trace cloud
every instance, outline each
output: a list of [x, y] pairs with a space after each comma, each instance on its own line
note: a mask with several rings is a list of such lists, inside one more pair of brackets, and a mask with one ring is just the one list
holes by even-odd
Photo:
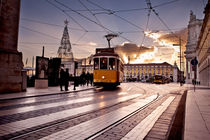
[[152, 52], [154, 51], [154, 47], [147, 47], [141, 46], [141, 47], [137, 45], [132, 43], [126, 43], [128, 42], [124, 43], [120, 45], [115, 46], [115, 51], [123, 58], [126, 63], [128, 62], [128, 60], [129, 58], [131, 63], [132, 62], [136, 60], [136, 59], [140, 57], [140, 55], [145, 53], [148, 52]]
[[154, 44], [156, 44], [155, 46], [151, 46], [147, 47], [143, 46], [140, 46], [136, 44], [125, 42], [123, 44], [115, 46], [115, 49], [118, 54], [122, 57], [126, 64], [129, 60], [131, 64], [134, 63], [158, 63], [167, 62], [173, 65], [175, 61], [178, 61], [178, 58], [179, 46], [175, 46], [172, 44], [179, 44], [179, 39], [178, 37], [180, 36], [182, 40], [182, 51], [184, 51], [187, 38], [187, 29], [184, 29], [179, 31], [172, 34], [168, 33], [154, 32], [156, 33], [149, 32], [147, 32], [144, 34], [148, 37], [153, 39]]

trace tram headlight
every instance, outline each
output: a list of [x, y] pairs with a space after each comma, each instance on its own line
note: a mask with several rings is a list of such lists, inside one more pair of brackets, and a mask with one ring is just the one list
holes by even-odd
[[102, 76], [102, 79], [105, 79], [105, 76]]

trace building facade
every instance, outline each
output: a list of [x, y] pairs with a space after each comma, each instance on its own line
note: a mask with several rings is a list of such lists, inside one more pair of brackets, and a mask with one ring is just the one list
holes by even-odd
[[[190, 18], [188, 26], [188, 37], [186, 47], [186, 51], [183, 53], [185, 53], [186, 63], [186, 70], [185, 68], [186, 76], [186, 83], [192, 83], [192, 81], [194, 78], [194, 72], [192, 68], [191, 61], [193, 59], [196, 57], [197, 57], [196, 52], [196, 48], [200, 31], [202, 24], [202, 20], [198, 19], [196, 19], [196, 17], [191, 10], [190, 17]], [[197, 79], [199, 82], [199, 77], [197, 76], [196, 80]], [[196, 74], [198, 75], [198, 73]]]
[[156, 63], [138, 64], [125, 64], [124, 67], [124, 81], [127, 81], [131, 79], [140, 80], [147, 80], [154, 76], [155, 75], [162, 75], [170, 79], [172, 80], [170, 81], [177, 82], [178, 80], [179, 74], [179, 70], [175, 62], [174, 66], [166, 62], [163, 63]]
[[210, 16], [210, 2], [209, 0], [206, 6], [205, 11], [204, 10], [205, 15], [202, 26], [198, 42], [197, 46], [196, 51], [198, 58], [198, 71], [200, 83], [202, 85], [210, 86]]
[[[131, 80], [129, 79], [134, 79], [137, 81], [143, 80], [147, 80], [153, 76], [158, 74], [161, 75], [162, 75], [170, 79], [174, 82], [178, 82], [179, 80], [180, 71], [179, 70], [176, 64], [172, 65], [168, 63], [164, 62], [165, 63], [156, 63], [138, 64], [125, 64], [124, 67], [124, 81], [126, 82]], [[77, 69], [76, 74], [78, 76], [82, 74], [82, 72], [88, 73], [86, 72], [93, 73], [93, 65], [82, 65], [80, 64]]]

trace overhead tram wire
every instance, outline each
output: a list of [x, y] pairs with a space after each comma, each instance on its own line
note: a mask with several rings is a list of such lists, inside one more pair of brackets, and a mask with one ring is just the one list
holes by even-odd
[[30, 31], [33, 32], [40, 34], [44, 36], [46, 36], [54, 39], [61, 40], [59, 38], [52, 36], [42, 32], [34, 30], [30, 28], [22, 26], [19, 26], [22, 28]]
[[[96, 20], [96, 22], [97, 20], [99, 24], [102, 25], [98, 18], [91, 12], [93, 11], [90, 11], [88, 7], [80, 0], [78, 0], [80, 4], [88, 10], [88, 12], [92, 14]], [[76, 42], [76, 43], [80, 41], [86, 34], [86, 31], [85, 34], [82, 35]], [[105, 29], [104, 30], [106, 33]]]
[[113, 10], [103, 8], [103, 7], [95, 3], [90, 0], [86, 0], [93, 5], [98, 7], [108, 12], [109, 13], [104, 13], [107, 14], [114, 15], [115, 16], [126, 22], [135, 27], [141, 30], [145, 30], [144, 29], [131, 22], [124, 18], [116, 14], [115, 13]]
[[88, 32], [84, 32], [77, 40], [76, 43], [78, 43], [87, 33]]
[[53, 3], [48, 0], [46, 0], [47, 2], [55, 7], [61, 11], [71, 19], [77, 24], [86, 32], [87, 32], [89, 31], [85, 28], [71, 16], [62, 9]]
[[[61, 25], [48, 23], [40, 21], [30, 19], [26, 18], [21, 18], [21, 20], [23, 20], [36, 23], [47, 25], [51, 26], [64, 27], [66, 26]], [[71, 27], [67, 27], [71, 30], [75, 30], [84, 32], [84, 30], [82, 29], [75, 28]], [[92, 32], [105, 32], [103, 31], [91, 30], [87, 30], [87, 32], [91, 33]]]
[[[147, 4], [148, 8], [147, 20], [145, 30], [147, 31], [148, 30], [148, 26], [150, 18], [151, 12], [151, 8], [148, 4], [148, 2]], [[140, 48], [143, 44], [145, 39], [145, 32], [143, 35], [142, 43], [141, 41]], [[145, 1], [147, 2], [147, 0]], [[139, 48], [139, 50], [140, 50], [140, 49]]]
[[22, 44], [27, 44], [38, 45], [42, 44], [51, 45], [58, 45], [60, 43], [46, 43], [42, 42], [44, 43], [32, 42], [21, 42], [23, 41], [17, 43]]
[[[112, 10], [113, 13], [127, 12], [140, 11], [144, 10], [148, 10], [148, 8], [137, 8], [133, 9], [128, 9], [116, 10]], [[95, 14], [100, 14], [105, 13], [103, 12], [107, 10], [99, 9], [93, 9], [85, 10], [79, 9], [75, 9], [75, 11], [81, 12], [85, 12], [90, 10], [91, 11], [98, 12], [96, 11], [101, 11], [101, 13], [97, 13]], [[168, 4], [170, 4], [174, 2], [178, 1], [180, 0], [172, 0], [174, 1], [167, 2], [157, 5], [153, 6], [153, 8], [155, 8], [167, 5]], [[63, 10], [66, 11], [73, 11], [71, 10]], [[203, 1], [203, 5], [204, 3], [204, 1], [202, 0], [200, 1]]]
[[113, 10], [114, 13], [124, 12], [128, 12], [137, 11], [147, 10], [149, 8], [135, 8], [137, 9], [132, 9], [118, 10]]
[[[56, 46], [60, 44], [58, 43], [49, 43], [35, 42], [17, 42], [20, 44], [26, 44], [35, 45], [39, 45], [44, 44], [49, 45], [53, 46], [51, 45], [55, 46], [56, 44]], [[91, 45], [87, 43], [88, 44], [78, 43], [73, 42], [70, 44], [78, 46], [93, 46]], [[107, 45], [105, 44], [97, 44], [100, 45]]]
[[[69, 8], [67, 9], [71, 10], [79, 15], [84, 18], [88, 20], [89, 20], [89, 21], [94, 23], [102, 28], [103, 28], [113, 33], [115, 33], [115, 32], [109, 29], [102, 25], [101, 25], [93, 20], [82, 14], [80, 12], [76, 11], [62, 3], [56, 0], [53, 0], [64, 7]], [[121, 35], [119, 35], [120, 37], [130, 42], [132, 42], [132, 41], [126, 38]]]
[[[176, 37], [179, 38], [168, 26], [163, 20], [164, 19], [161, 19], [159, 15], [155, 10], [153, 6], [152, 8], [152, 5], [150, 1], [151, 0], [147, 0], [148, 2], [149, 7], [150, 5], [151, 10], [158, 18], [162, 24], [166, 27], [168, 31]], [[181, 39], [182, 41], [187, 42], [185, 40]]]
[[[137, 9], [132, 9], [118, 10], [111, 10], [115, 13], [120, 12], [127, 12], [138, 11], [145, 10], [149, 10], [149, 8], [135, 8]], [[153, 6], [153, 8], [161, 7], [162, 6], [173, 3], [173, 2], [180, 1], [178, 0], [172, 0], [174, 1], [167, 2], [157, 5]]]
[[[31, 19], [25, 18], [21, 18], [21, 20], [28, 21], [30, 22], [42, 24], [51, 26], [64, 27], [66, 26], [61, 25], [48, 23], [44, 22]], [[75, 28], [71, 27], [68, 27], [69, 29], [74, 30], [81, 31], [85, 31], [82, 29]]]
[[161, 4], [154, 6], [151, 8], [155, 8], [167, 5], [178, 1], [180, 0], [172, 0], [174, 1], [165, 2]]
[[[82, 4], [84, 8], [85, 7], [94, 17], [99, 24], [105, 27], [96, 16], [93, 12], [89, 10], [89, 9], [85, 4], [80, 1], [82, 0], [78, 0], [81, 4], [81, 6]], [[104, 30], [108, 35], [109, 32], [104, 29]], [[111, 42], [113, 44], [114, 44], [112, 39]]]
[[[88, 11], [88, 12], [92, 14], [96, 20], [100, 25], [105, 26], [103, 25], [102, 24], [98, 18], [97, 18], [95, 14], [94, 16], [94, 14], [84, 3], [80, 0], [78, 0], [82, 6], [86, 8]], [[103, 29], [104, 31], [108, 33], [104, 28]]]

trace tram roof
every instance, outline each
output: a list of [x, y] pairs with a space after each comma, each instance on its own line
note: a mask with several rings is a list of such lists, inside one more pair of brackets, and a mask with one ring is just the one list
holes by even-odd
[[100, 56], [112, 56], [119, 57], [119, 55], [115, 53], [106, 53], [102, 52], [104, 53], [99, 53], [94, 55], [93, 57]]
[[94, 57], [97, 56], [114, 56], [119, 57], [119, 56], [116, 52], [115, 54], [114, 48], [96, 48], [96, 55], [95, 53]]

